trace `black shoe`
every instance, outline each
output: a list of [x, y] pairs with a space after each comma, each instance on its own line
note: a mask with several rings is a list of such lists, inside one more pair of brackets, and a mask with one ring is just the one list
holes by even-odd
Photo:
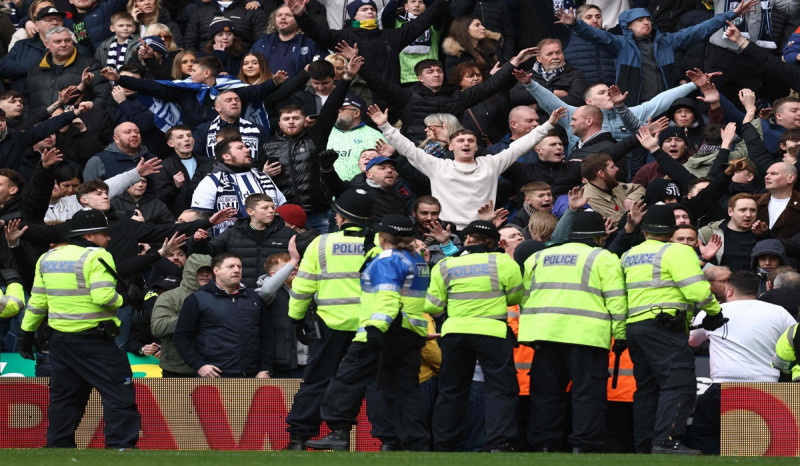
[[386, 440], [382, 442], [380, 449], [381, 452], [398, 451], [402, 451], [403, 449], [402, 445], [399, 441], [395, 440]]
[[350, 428], [346, 429], [336, 429], [331, 431], [328, 435], [321, 439], [317, 440], [311, 440], [306, 442], [306, 446], [313, 449], [319, 450], [350, 451]]
[[489, 450], [490, 453], [508, 453], [513, 452], [515, 451], [514, 446], [508, 443], [504, 443], [490, 449]]
[[654, 442], [651, 451], [652, 454], [670, 454], [693, 455], [702, 455], [702, 451], [686, 447], [681, 441], [666, 441], [664, 442]]
[[295, 435], [291, 435], [289, 443], [284, 447], [283, 451], [301, 451], [306, 450], [306, 443], [309, 438]]

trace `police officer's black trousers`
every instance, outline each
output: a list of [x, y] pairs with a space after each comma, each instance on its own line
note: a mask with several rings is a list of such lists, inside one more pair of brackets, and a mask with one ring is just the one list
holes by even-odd
[[291, 409], [286, 418], [288, 426], [287, 430], [290, 434], [306, 438], [316, 437], [319, 433], [320, 425], [322, 421], [320, 414], [320, 406], [324, 395], [330, 381], [336, 374], [338, 367], [353, 339], [355, 332], [331, 330], [320, 321], [320, 326], [323, 333], [323, 341], [316, 341], [311, 343], [309, 357], [300, 387], [294, 398]]
[[[588, 451], [596, 451], [601, 449], [604, 443], [605, 416], [607, 403], [608, 350], [600, 348], [570, 344], [550, 342], [539, 342], [536, 347], [531, 370], [531, 413], [528, 428], [528, 441], [535, 449], [546, 448], [550, 451], [559, 451], [564, 418], [567, 411], [567, 401], [571, 398], [572, 406], [572, 430], [568, 440], [572, 447]], [[566, 387], [572, 381], [569, 398], [566, 394]]]
[[419, 386], [419, 372], [424, 338], [413, 332], [394, 324], [384, 336], [383, 349], [379, 351], [369, 348], [366, 343], [353, 342], [343, 360], [335, 377], [328, 387], [321, 409], [322, 418], [333, 428], [347, 427], [354, 424], [367, 386], [377, 379], [382, 401], [379, 406], [389, 412], [374, 413], [371, 405], [367, 406], [371, 419], [391, 420], [397, 438], [405, 449], [420, 451], [429, 450], [429, 436], [423, 399]]
[[93, 338], [54, 332], [50, 340], [50, 352], [52, 368], [49, 397], [47, 440], [47, 447], [75, 448], [75, 432], [84, 413], [92, 388], [96, 388], [100, 394], [103, 407], [104, 431], [106, 446], [110, 448], [130, 448], [136, 445], [142, 420], [137, 409], [131, 369], [125, 353], [117, 347], [113, 340], [99, 336]]
[[696, 391], [695, 358], [689, 346], [686, 333], [671, 331], [657, 324], [654, 319], [628, 324], [626, 330], [631, 359], [634, 365], [634, 373], [637, 389], [634, 395], [634, 430], [636, 451], [640, 453], [649, 453], [653, 442], [665, 442], [683, 437], [688, 419], [692, 413]]
[[513, 446], [516, 442], [516, 406], [519, 390], [513, 358], [513, 333], [510, 337], [500, 338], [483, 335], [449, 333], [438, 342], [442, 352], [442, 361], [439, 379], [439, 392], [434, 412], [433, 422], [434, 450], [439, 451], [454, 451], [461, 441], [465, 430], [463, 422], [476, 360], [480, 363], [485, 379], [485, 391], [486, 413], [485, 418], [486, 438], [483, 450], [490, 450], [506, 445]]

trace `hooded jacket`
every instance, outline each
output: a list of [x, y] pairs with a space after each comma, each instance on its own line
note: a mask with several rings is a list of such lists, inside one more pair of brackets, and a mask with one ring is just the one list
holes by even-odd
[[759, 287], [757, 295], [758, 297], [768, 290], [766, 287], [768, 271], [758, 266], [758, 258], [763, 255], [767, 254], [771, 254], [779, 257], [781, 261], [781, 265], [790, 265], [789, 260], [786, 254], [785, 249], [781, 241], [777, 239], [768, 239], [757, 242], [751, 251], [751, 268], [759, 277]]
[[181, 308], [173, 336], [174, 345], [180, 355], [195, 372], [208, 363], [219, 368], [223, 376], [254, 376], [261, 371], [272, 371], [272, 364], [274, 356], [274, 335], [269, 312], [260, 297], [244, 285], [240, 285], [237, 291], [231, 294], [217, 286], [212, 280], [186, 298]]
[[246, 1], [242, 0], [235, 0], [221, 12], [218, 0], [213, 0], [208, 3], [204, 3], [202, 7], [192, 14], [184, 30], [183, 45], [185, 49], [196, 52], [203, 52], [207, 42], [214, 38], [209, 35], [209, 26], [214, 16], [223, 16], [233, 22], [235, 36], [241, 40], [245, 51], [249, 49], [255, 41], [266, 34], [268, 23], [268, 16], [262, 9], [250, 10], [245, 9]]
[[[642, 87], [642, 56], [632, 32], [628, 27], [634, 20], [644, 17], [652, 17], [651, 13], [646, 8], [634, 8], [623, 12], [619, 15], [619, 23], [623, 32], [622, 36], [616, 36], [602, 29], [593, 28], [580, 20], [569, 26], [572, 31], [580, 36], [597, 44], [609, 47], [616, 58], [616, 66], [617, 84], [623, 92], [630, 92], [625, 102], [629, 107], [639, 103]], [[674, 88], [678, 79], [674, 52], [686, 49], [690, 46], [706, 39], [736, 16], [732, 11], [727, 11], [697, 25], [672, 33], [662, 33], [653, 25], [651, 36], [655, 60], [663, 78], [666, 89]]]
[[151, 329], [153, 336], [161, 339], [161, 357], [158, 364], [162, 369], [190, 376], [195, 375], [195, 371], [185, 363], [176, 350], [173, 341], [173, 335], [178, 318], [179, 312], [186, 298], [198, 289], [197, 274], [201, 267], [211, 267], [211, 256], [200, 254], [193, 254], [188, 258], [183, 270], [182, 279], [178, 288], [164, 292], [157, 299], [152, 312]]
[[696, 101], [690, 97], [680, 98], [675, 100], [665, 113], [665, 115], [674, 124], [674, 113], [681, 108], [689, 109], [694, 115], [694, 124], [690, 127], [684, 128], [684, 132], [687, 142], [687, 149], [690, 156], [696, 154], [702, 144], [703, 138], [704, 121], [702, 115], [697, 108]]
[[141, 158], [150, 159], [152, 156], [144, 145], [141, 145], [137, 155], [133, 157], [122, 151], [113, 141], [101, 152], [89, 159], [84, 169], [83, 176], [83, 180], [93, 180], [98, 178], [105, 179], [135, 168]]

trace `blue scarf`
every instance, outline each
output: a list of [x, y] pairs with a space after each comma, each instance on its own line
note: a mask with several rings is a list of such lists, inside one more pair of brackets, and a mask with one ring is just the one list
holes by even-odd
[[[214, 86], [209, 86], [205, 84], [192, 82], [190, 78], [181, 81], [155, 80], [161, 84], [176, 88], [196, 90], [198, 102], [202, 102], [209, 93], [213, 100], [223, 91], [248, 86], [248, 85], [235, 78], [223, 75], [218, 77]], [[159, 129], [165, 132], [175, 125], [182, 123], [180, 107], [176, 104], [151, 97], [139, 93], [136, 98], [154, 114], [154, 122]], [[251, 102], [246, 104], [241, 117], [247, 120], [260, 125], [269, 130], [269, 119], [262, 102]]]

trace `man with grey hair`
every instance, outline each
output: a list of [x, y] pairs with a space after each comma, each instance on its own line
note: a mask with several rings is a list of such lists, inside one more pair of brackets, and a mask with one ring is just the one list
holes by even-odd
[[800, 287], [800, 274], [792, 268], [788, 266], [781, 266], [768, 275], [768, 288], [770, 289], [757, 298], [758, 300], [781, 306], [791, 315], [796, 319], [800, 316], [800, 293], [797, 292]]
[[780, 274], [775, 278], [774, 283], [774, 289], [789, 288], [800, 288], [800, 273], [793, 271], [788, 271]]
[[712, 294], [714, 295], [718, 302], [722, 303], [725, 302], [725, 289], [732, 272], [727, 266], [707, 266], [703, 271], [704, 278], [709, 282]]
[[92, 101], [95, 107], [102, 108], [106, 103], [110, 95], [110, 89], [109, 82], [99, 74], [101, 66], [91, 55], [83, 53], [77, 50], [70, 30], [62, 26], [55, 26], [48, 30], [45, 37], [45, 43], [47, 50], [42, 60], [30, 68], [25, 85], [26, 91], [29, 95], [32, 108], [46, 107], [59, 99], [59, 91], [70, 86], [76, 86], [80, 94], [78, 101]]
[[797, 169], [794, 165], [784, 162], [777, 162], [770, 166], [765, 177], [765, 186], [768, 192], [757, 197], [757, 219], [767, 223], [774, 236], [778, 238], [788, 238], [800, 232], [800, 192], [793, 189], [798, 175]]

